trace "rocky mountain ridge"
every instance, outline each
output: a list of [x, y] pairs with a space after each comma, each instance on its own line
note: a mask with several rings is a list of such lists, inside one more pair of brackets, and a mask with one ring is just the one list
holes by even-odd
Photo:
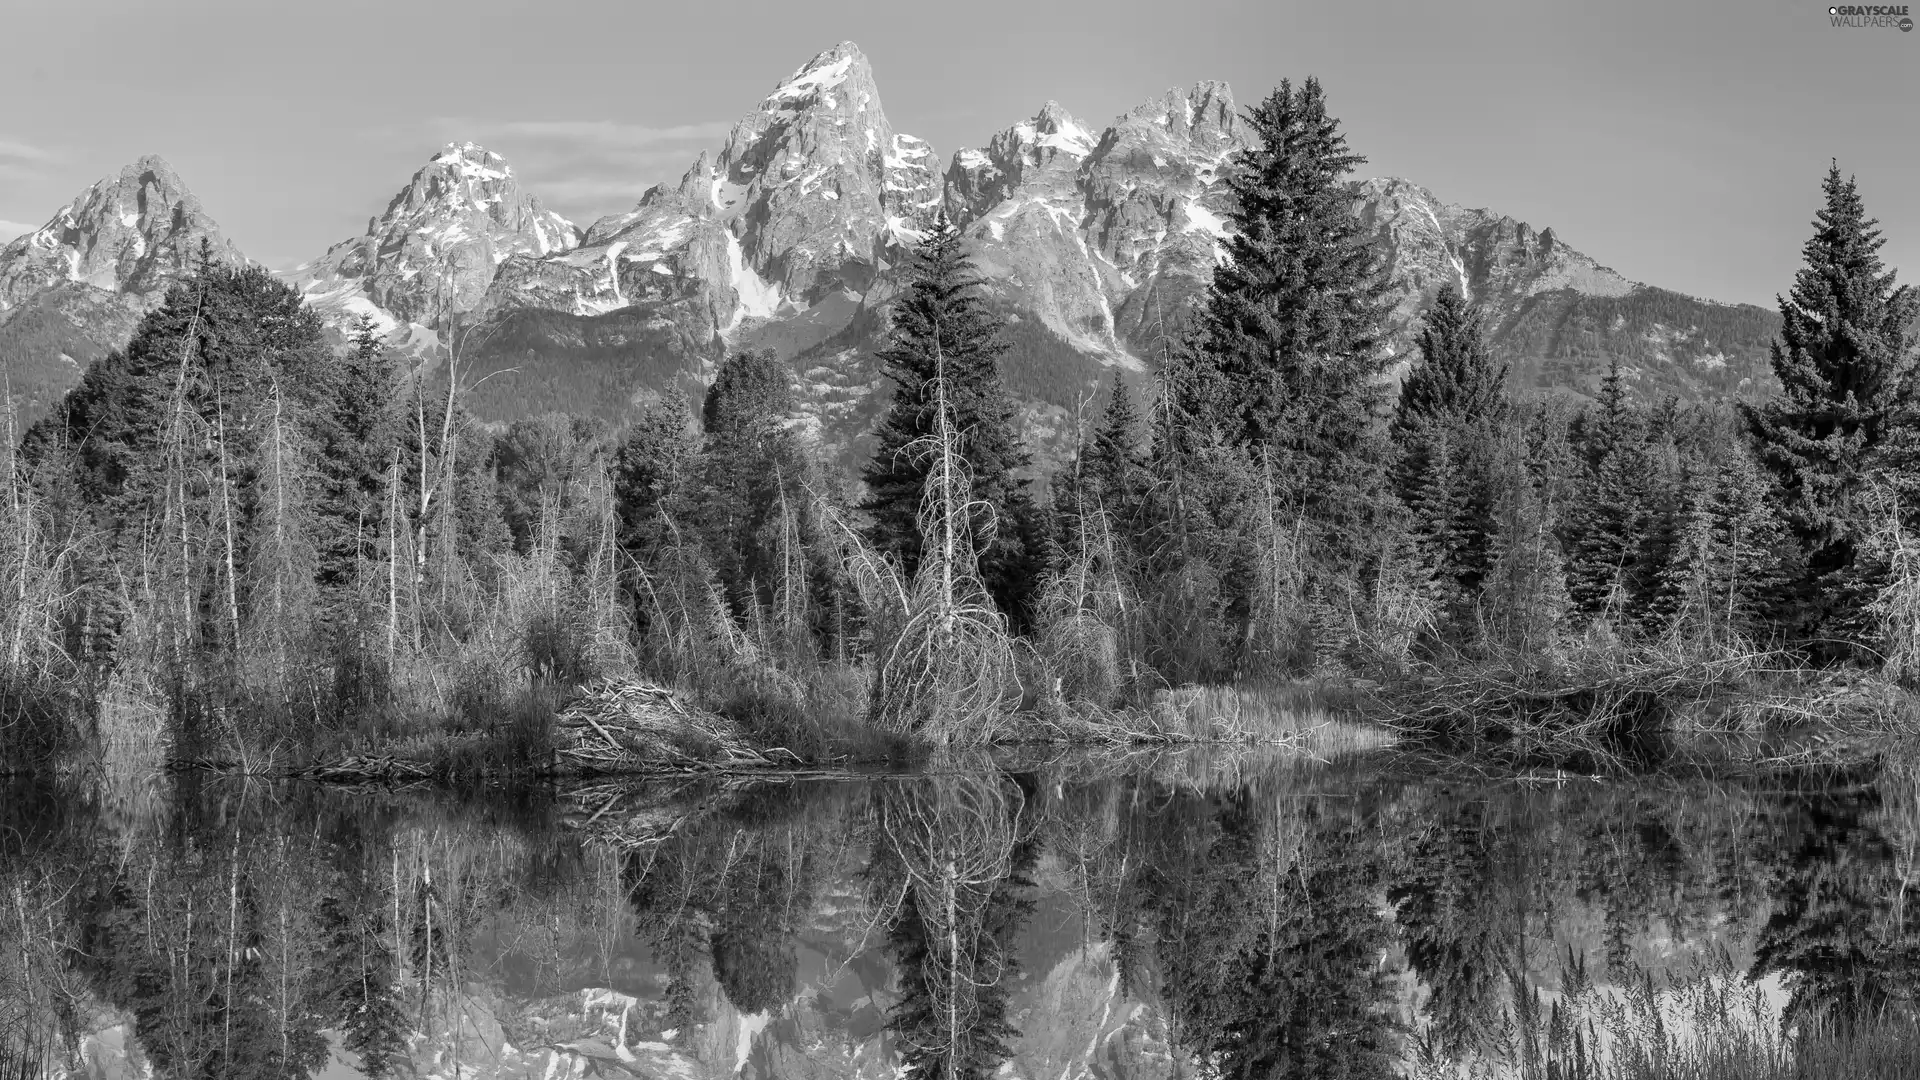
[[[994, 303], [1007, 315], [1013, 347], [1004, 368], [1042, 452], [1062, 450], [1091, 396], [1115, 376], [1138, 380], [1203, 296], [1231, 228], [1227, 174], [1252, 139], [1224, 82], [1167, 91], [1101, 127], [1078, 120], [1056, 101], [942, 164], [929, 144], [890, 126], [867, 57], [846, 41], [798, 67], [734, 125], [721, 147], [697, 157], [677, 183], [656, 185], [631, 209], [578, 229], [522, 190], [504, 158], [472, 143], [449, 145], [419, 170], [361, 236], [340, 243], [291, 277], [336, 327], [371, 314], [394, 342], [429, 353], [453, 317], [489, 330], [463, 381], [489, 379], [472, 398], [475, 411], [496, 421], [558, 408], [622, 422], [672, 384], [698, 389], [728, 349], [771, 347], [792, 363], [809, 425], [831, 451], [856, 458], [885, 395], [871, 356], [884, 337], [903, 248], [942, 210], [965, 231]], [[1404, 362], [1420, 315], [1441, 283], [1453, 280], [1487, 311], [1495, 351], [1513, 364], [1519, 389], [1588, 392], [1608, 363], [1618, 359], [1646, 394], [1691, 398], [1764, 392], [1772, 312], [1699, 300], [1631, 281], [1544, 230], [1488, 210], [1451, 205], [1406, 179], [1380, 178], [1355, 185], [1355, 212], [1374, 236], [1392, 285], [1391, 347]], [[175, 176], [148, 158], [93, 188], [46, 227], [0, 250], [0, 317], [62, 297], [64, 320], [108, 346], [122, 339], [200, 235], [220, 234]], [[73, 298], [137, 297], [115, 323]]]

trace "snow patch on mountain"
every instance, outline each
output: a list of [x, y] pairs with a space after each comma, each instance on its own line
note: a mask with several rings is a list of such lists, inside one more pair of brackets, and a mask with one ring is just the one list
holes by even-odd
[[844, 55], [818, 67], [803, 67], [766, 98], [770, 102], [821, 94], [846, 82], [849, 69], [855, 59], [852, 55]]
[[732, 286], [739, 301], [727, 330], [734, 329], [742, 317], [769, 318], [777, 312], [784, 301], [778, 285], [765, 281], [746, 263], [739, 240], [729, 230], [726, 234], [728, 259]]

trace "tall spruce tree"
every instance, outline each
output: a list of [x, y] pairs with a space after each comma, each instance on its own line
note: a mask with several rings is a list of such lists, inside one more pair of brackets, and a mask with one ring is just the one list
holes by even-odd
[[989, 537], [978, 552], [981, 577], [1003, 610], [1018, 615], [1031, 588], [1033, 514], [1027, 480], [1018, 473], [1030, 462], [1014, 424], [1015, 412], [996, 365], [1007, 348], [1000, 318], [988, 308], [959, 230], [942, 214], [909, 257], [907, 287], [895, 305], [888, 346], [877, 355], [895, 390], [879, 429], [875, 456], [862, 472], [870, 494], [861, 507], [871, 515], [870, 539], [881, 550], [899, 558], [910, 575], [918, 565], [921, 540], [918, 519], [931, 459], [922, 449], [936, 429], [934, 379], [944, 377], [952, 424], [959, 433], [959, 449], [972, 478], [972, 498], [983, 506], [972, 524], [976, 543]]
[[811, 464], [797, 434], [787, 424], [796, 406], [787, 367], [771, 350], [736, 353], [724, 362], [703, 403], [704, 450], [693, 515], [736, 612], [745, 615], [755, 606], [768, 606], [784, 595], [791, 610], [804, 610], [813, 568], [808, 553], [819, 537], [806, 490]]
[[1349, 569], [1376, 547], [1375, 528], [1390, 507], [1383, 475], [1386, 458], [1381, 418], [1386, 406], [1385, 351], [1381, 346], [1385, 282], [1369, 237], [1352, 211], [1353, 193], [1346, 176], [1366, 159], [1349, 151], [1316, 78], [1297, 88], [1286, 81], [1246, 116], [1261, 145], [1245, 154], [1229, 182], [1235, 201], [1228, 262], [1216, 271], [1204, 313], [1205, 348], [1225, 381], [1228, 416], [1220, 421], [1272, 463], [1280, 502], [1300, 518], [1311, 562]]
[[1560, 532], [1567, 553], [1568, 594], [1575, 614], [1585, 621], [1606, 615], [1619, 619], [1630, 617], [1644, 545], [1651, 528], [1646, 420], [1627, 400], [1623, 374], [1616, 360], [1602, 381], [1598, 404], [1581, 417], [1576, 439], [1580, 450], [1580, 463]]
[[349, 336], [349, 346], [333, 398], [327, 405], [324, 429], [326, 452], [319, 466], [323, 475], [322, 492], [317, 509], [322, 523], [321, 581], [332, 588], [347, 585], [360, 556], [375, 557], [386, 519], [389, 466], [400, 436], [395, 367], [370, 316], [361, 316]]
[[1453, 282], [1443, 284], [1425, 317], [1418, 341], [1421, 361], [1412, 367], [1402, 384], [1396, 410], [1396, 427], [1407, 428], [1424, 419], [1441, 419], [1455, 423], [1504, 422], [1510, 411], [1506, 389], [1509, 365], [1492, 360], [1485, 338], [1483, 313], [1473, 307]]
[[1771, 366], [1783, 389], [1763, 404], [1742, 406], [1762, 463], [1780, 483], [1787, 523], [1803, 553], [1805, 571], [1796, 590], [1805, 610], [1795, 629], [1807, 636], [1848, 637], [1872, 589], [1870, 568], [1856, 567], [1856, 557], [1869, 523], [1861, 520], [1860, 497], [1876, 471], [1888, 464], [1885, 453], [1901, 426], [1912, 424], [1915, 399], [1911, 334], [1920, 300], [1910, 286], [1896, 285], [1894, 271], [1883, 268], [1878, 253], [1884, 242], [1873, 219], [1867, 217], [1853, 178], [1843, 177], [1835, 162], [1823, 182], [1825, 205], [1815, 214], [1814, 233], [1803, 249], [1805, 260], [1789, 296], [1778, 299], [1783, 325], [1771, 354]]
[[1411, 513], [1413, 535], [1445, 600], [1458, 607], [1474, 596], [1491, 565], [1494, 497], [1491, 451], [1512, 413], [1506, 394], [1507, 365], [1492, 361], [1484, 339], [1483, 318], [1452, 283], [1445, 284], [1437, 296], [1419, 335], [1420, 358], [1402, 383], [1392, 430], [1396, 447], [1395, 486], [1403, 504]]
[[632, 425], [616, 452], [613, 470], [619, 543], [637, 561], [672, 542], [677, 528], [688, 523], [694, 486], [701, 460], [701, 447], [693, 427], [692, 410], [685, 394], [676, 389]]
[[1108, 403], [1097, 426], [1082, 453], [1084, 484], [1088, 494], [1099, 501], [1102, 508], [1123, 522], [1130, 520], [1145, 494], [1147, 462], [1142, 450], [1143, 429], [1140, 416], [1126, 382], [1115, 376]]

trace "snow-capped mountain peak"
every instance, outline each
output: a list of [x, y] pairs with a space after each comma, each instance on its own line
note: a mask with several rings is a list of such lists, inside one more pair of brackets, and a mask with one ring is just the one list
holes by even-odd
[[199, 257], [202, 238], [208, 241], [217, 260], [245, 262], [202, 209], [199, 201], [163, 158], [149, 154], [124, 167], [118, 175], [102, 178], [53, 215], [41, 229], [17, 237], [0, 249], [0, 315], [53, 289], [75, 285], [128, 297], [141, 304], [156, 303], [173, 281], [189, 272]]
[[722, 146], [711, 155], [702, 153], [678, 184], [650, 189], [632, 211], [595, 222], [580, 248], [542, 260], [516, 260], [503, 267], [487, 302], [497, 308], [556, 307], [585, 316], [640, 304], [669, 304], [691, 337], [697, 311], [710, 321], [713, 335], [732, 335], [749, 320], [804, 313], [824, 303], [843, 309], [864, 295], [896, 244], [911, 240], [940, 203], [935, 151], [922, 140], [891, 130], [868, 60], [855, 44], [844, 41], [807, 61], [734, 125]]
[[570, 250], [579, 243], [579, 229], [520, 189], [506, 158], [473, 142], [449, 143], [416, 172], [407, 186], [393, 196], [384, 212], [370, 220], [364, 235], [334, 245], [323, 257], [294, 271], [294, 281], [317, 307], [339, 322], [369, 314], [385, 331], [409, 322], [437, 328], [453, 315], [472, 309], [484, 296], [499, 265], [516, 254], [544, 256]]

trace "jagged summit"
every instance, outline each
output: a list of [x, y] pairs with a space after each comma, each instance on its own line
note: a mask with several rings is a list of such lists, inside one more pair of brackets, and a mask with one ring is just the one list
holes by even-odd
[[546, 255], [571, 249], [579, 243], [578, 228], [520, 189], [506, 158], [473, 142], [449, 143], [430, 158], [358, 237], [334, 245], [319, 259], [295, 270], [291, 277], [313, 304], [338, 322], [370, 314], [385, 331], [410, 322], [436, 328], [452, 315], [471, 309], [482, 299], [499, 265], [515, 254]]
[[19, 236], [0, 249], [0, 315], [57, 288], [76, 286], [132, 297], [142, 303], [156, 303], [173, 281], [192, 270], [204, 238], [220, 260], [245, 262], [164, 157], [148, 154], [92, 185], [36, 231]]
[[709, 341], [717, 343], [751, 321], [804, 316], [822, 306], [846, 312], [866, 293], [897, 244], [911, 239], [940, 202], [937, 157], [925, 141], [894, 131], [886, 119], [870, 65], [856, 45], [844, 41], [797, 68], [736, 123], [716, 152], [702, 152], [676, 185], [656, 185], [633, 210], [595, 222], [577, 250], [544, 259], [515, 260], [504, 266], [487, 300], [500, 311], [538, 306], [595, 315], [639, 304], [672, 303], [683, 347], [699, 351], [697, 321], [707, 319]]
[[872, 83], [870, 64], [857, 45], [850, 41], [843, 41], [832, 48], [819, 53], [777, 86], [762, 103], [762, 111], [794, 110], [816, 101], [826, 100], [829, 108], [837, 107], [834, 99], [836, 89], [850, 81]]

